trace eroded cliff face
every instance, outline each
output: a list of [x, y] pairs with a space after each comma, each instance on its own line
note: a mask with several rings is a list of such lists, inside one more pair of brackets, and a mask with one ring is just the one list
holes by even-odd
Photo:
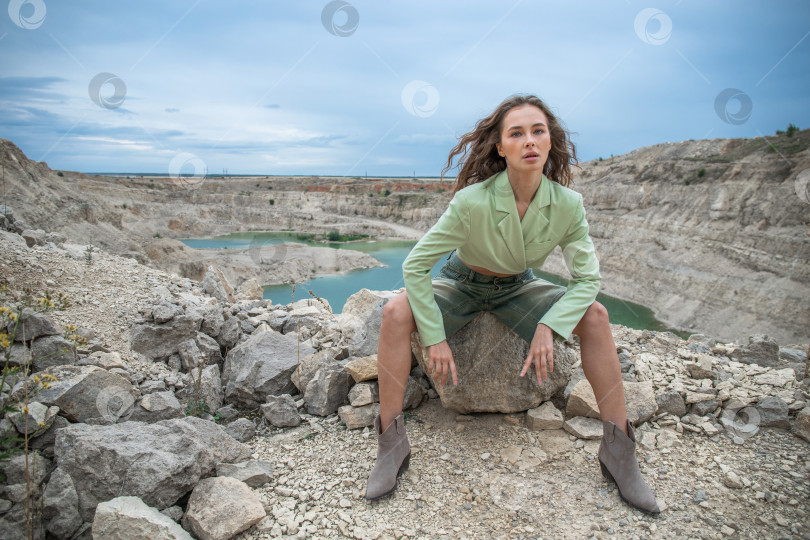
[[[591, 233], [597, 248], [604, 280], [603, 292], [650, 306], [659, 318], [682, 329], [705, 332], [724, 339], [740, 339], [757, 327], [781, 340], [803, 342], [810, 337], [810, 204], [796, 190], [810, 167], [809, 130], [789, 138], [785, 136], [742, 140], [722, 139], [659, 144], [603, 161], [594, 161], [584, 164], [575, 181], [575, 189], [583, 194]], [[549, 270], [564, 273], [562, 259], [549, 260]], [[767, 150], [770, 143], [775, 144], [775, 151]]]
[[[804, 343], [810, 338], [810, 212], [805, 175], [810, 175], [810, 129], [793, 135], [750, 139], [721, 139], [658, 144], [609, 159], [584, 163], [577, 172], [574, 189], [582, 193], [603, 273], [603, 292], [651, 307], [659, 319], [685, 330], [710, 334], [721, 340], [742, 340], [755, 330], [767, 333], [782, 342]], [[368, 234], [372, 237], [418, 239], [445, 210], [453, 186], [430, 179], [324, 178], [317, 177], [228, 179], [208, 178], [192, 184], [164, 178], [108, 178], [65, 172], [60, 176], [45, 165], [28, 160], [12, 143], [0, 139], [0, 156], [6, 165], [6, 200], [32, 227], [61, 232], [74, 242], [92, 243], [116, 254], [128, 254], [159, 268], [182, 272], [200, 267], [184, 249], [182, 268], [174, 258], [180, 248], [176, 238], [262, 230], [354, 234]], [[560, 252], [548, 259], [544, 269], [567, 276]]]

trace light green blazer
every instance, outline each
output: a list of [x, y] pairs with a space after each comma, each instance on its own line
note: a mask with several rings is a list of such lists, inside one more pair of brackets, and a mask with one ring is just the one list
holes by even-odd
[[560, 337], [568, 338], [590, 305], [594, 302], [601, 283], [601, 278], [593, 244], [590, 238], [581, 195], [543, 176], [541, 183], [522, 220], [519, 216], [512, 188], [505, 170], [484, 181], [464, 188], [455, 194], [446, 210], [431, 229], [419, 241], [403, 263], [404, 281], [410, 304], [422, 342], [426, 346], [446, 340], [441, 312], [434, 298], [430, 274], [433, 266], [439, 258], [456, 248], [459, 257], [468, 264], [485, 268], [497, 273], [510, 274], [520, 273], [527, 268], [539, 268], [557, 245], [561, 247], [566, 265], [572, 276], [565, 293], [538, 322], [546, 324]]

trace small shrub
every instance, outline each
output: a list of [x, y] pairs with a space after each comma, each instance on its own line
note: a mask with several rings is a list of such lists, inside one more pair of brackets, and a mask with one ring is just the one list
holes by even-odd
[[159, 232], [156, 232], [153, 236], [153, 238], [162, 238], [162, 237]]
[[[48, 387], [57, 380], [53, 375], [47, 374], [30, 377], [30, 348], [23, 352], [23, 361], [21, 366], [11, 366], [11, 350], [18, 332], [22, 332], [22, 340], [27, 341], [22, 323], [33, 314], [64, 309], [70, 306], [67, 297], [62, 292], [54, 293], [46, 291], [42, 297], [35, 297], [33, 291], [27, 288], [20, 291], [10, 290], [6, 279], [0, 275], [0, 356], [3, 366], [0, 372], [0, 415], [4, 416], [9, 413], [27, 413], [30, 399], [43, 389]], [[49, 429], [50, 425], [40, 423], [33, 433], [21, 436], [13, 429], [0, 433], [0, 462], [19, 452], [28, 453], [30, 439]], [[20, 376], [25, 381], [23, 388], [23, 398], [21, 402], [12, 402], [8, 397]], [[76, 326], [66, 325], [64, 337], [78, 345], [86, 345], [87, 341], [76, 334]], [[64, 354], [69, 349], [64, 348], [51, 354], [58, 355]], [[0, 472], [0, 483], [6, 479]]]
[[184, 414], [187, 416], [203, 417], [204, 416], [210, 414], [210, 408], [204, 400], [197, 400], [199, 401], [188, 402], [184, 410]]
[[705, 168], [700, 168], [697, 173], [697, 177], [700, 178], [704, 176], [706, 171], [705, 172]]
[[184, 412], [186, 416], [204, 417], [212, 413], [207, 403], [204, 398], [202, 391], [202, 383], [201, 379], [203, 371], [201, 367], [196, 367], [191, 370], [193, 384], [192, 393], [193, 395], [191, 400], [186, 405]]
[[445, 192], [445, 189], [441, 187], [438, 187], [435, 192], [440, 194]]
[[688, 178], [687, 178], [684, 180], [684, 184], [688, 186], [689, 184], [690, 186], [691, 180]]
[[336, 230], [333, 230], [328, 233], [327, 237], [330, 242], [336, 242], [340, 241], [341, 237], [340, 233]]
[[269, 203], [270, 205], [274, 205], [275, 202], [274, 199], [269, 199]]
[[385, 191], [384, 189], [383, 195], [384, 197], [388, 197], [391, 193], [392, 192], [388, 189], [386, 189]]
[[793, 124], [791, 122], [788, 127], [786, 133], [787, 137], [792, 137], [795, 132], [799, 130], [799, 128]]
[[127, 208], [127, 204], [126, 203], [122, 203], [122, 209], [126, 209]]
[[86, 247], [85, 254], [85, 261], [88, 266], [92, 264], [92, 260], [94, 248], [93, 248], [92, 244], [90, 244]]
[[60, 172], [57, 172], [57, 176], [61, 177], [65, 176], [64, 175], [62, 171], [58, 171]]

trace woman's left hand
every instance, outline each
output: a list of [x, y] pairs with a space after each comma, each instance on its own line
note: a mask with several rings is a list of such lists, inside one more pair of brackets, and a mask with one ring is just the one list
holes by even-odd
[[537, 377], [538, 386], [548, 379], [548, 373], [553, 372], [553, 333], [551, 329], [543, 323], [538, 324], [530, 346], [529, 352], [520, 375], [522, 378], [528, 371], [530, 366], [534, 364]]

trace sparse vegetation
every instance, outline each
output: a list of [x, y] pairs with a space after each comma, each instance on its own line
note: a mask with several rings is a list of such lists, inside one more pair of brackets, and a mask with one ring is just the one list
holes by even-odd
[[[28, 423], [32, 418], [29, 414], [29, 400], [42, 390], [50, 387], [58, 379], [50, 374], [37, 375], [30, 378], [32, 361], [31, 353], [32, 347], [24, 347], [21, 353], [12, 356], [12, 347], [15, 341], [28, 342], [23, 323], [29, 318], [46, 312], [64, 309], [70, 306], [67, 296], [60, 292], [46, 291], [39, 297], [30, 289], [26, 288], [21, 291], [12, 291], [4, 277], [0, 279], [0, 354], [4, 366], [0, 375], [0, 415], [13, 414], [21, 415], [25, 426], [20, 437], [15, 429], [4, 430], [0, 437], [0, 462], [20, 452], [25, 453], [27, 462], [30, 439], [39, 435], [51, 427], [47, 421], [40, 421], [33, 430], [29, 430]], [[65, 325], [64, 339], [78, 345], [87, 345], [87, 341], [78, 335], [76, 325]], [[21, 401], [11, 401], [11, 389], [21, 384]], [[30, 535], [31, 529], [31, 509], [26, 506], [26, 517]], [[26, 477], [26, 496], [30, 497], [32, 490], [30, 478]], [[64, 347], [46, 356], [65, 354], [69, 349]], [[0, 482], [5, 480], [0, 473]]]
[[162, 237], [159, 232], [156, 232], [153, 236], [153, 238], [158, 238], [158, 239]]
[[201, 379], [203, 369], [201, 365], [191, 370], [193, 383], [193, 396], [186, 405], [183, 413], [187, 416], [204, 417], [210, 415], [211, 411], [207, 403], [204, 398], [202, 390], [202, 383]]
[[269, 199], [269, 203], [270, 205], [274, 205], [275, 201], [274, 199]]
[[388, 189], [387, 189], [381, 194], [385, 197], [388, 197], [392, 192]]
[[440, 194], [445, 192], [445, 189], [441, 187], [438, 187], [435, 192]]
[[328, 233], [327, 238], [328, 242], [346, 242], [363, 239], [369, 237], [369, 235], [365, 234], [346, 235], [340, 234], [337, 230], [333, 230]]
[[61, 177], [65, 176], [64, 175], [62, 171], [58, 171], [57, 174], [57, 176]]
[[85, 261], [88, 266], [92, 264], [94, 248], [92, 244], [88, 244], [88, 245], [85, 250]]
[[788, 127], [786, 133], [787, 137], [792, 137], [797, 130], [798, 132], [799, 128], [798, 127], [791, 123]]
[[698, 178], [702, 178], [705, 174], [706, 172], [705, 168], [700, 168], [697, 172], [697, 176]]

